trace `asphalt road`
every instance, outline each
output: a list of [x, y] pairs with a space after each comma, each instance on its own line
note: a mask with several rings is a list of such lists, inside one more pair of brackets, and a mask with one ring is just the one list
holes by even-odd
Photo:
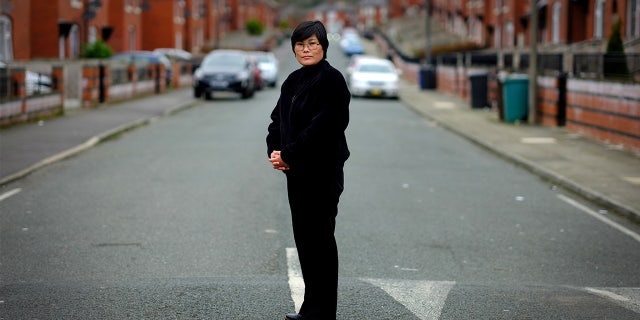
[[[283, 176], [268, 165], [264, 140], [269, 114], [279, 93], [273, 88], [259, 92], [254, 99], [242, 100], [232, 96], [220, 97], [121, 136], [78, 155], [42, 169], [5, 187], [0, 206], [0, 319], [280, 319], [294, 309], [299, 298], [297, 267]], [[637, 319], [640, 314], [640, 242], [582, 212], [573, 196], [420, 117], [396, 100], [353, 99], [347, 137], [353, 154], [345, 169], [345, 184], [336, 231], [340, 253], [339, 319]], [[333, 46], [329, 58], [336, 67], [345, 67], [346, 60]], [[295, 67], [289, 52], [282, 52], [284, 73]]]

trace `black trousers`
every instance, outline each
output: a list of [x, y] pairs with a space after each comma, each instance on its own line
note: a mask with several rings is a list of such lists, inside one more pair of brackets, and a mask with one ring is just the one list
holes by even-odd
[[334, 234], [339, 198], [344, 188], [343, 164], [335, 166], [335, 170], [328, 170], [309, 172], [287, 172], [287, 189], [292, 218], [293, 232], [298, 254], [305, 287], [304, 301], [299, 312], [307, 320], [319, 319], [324, 320], [336, 319], [338, 280], [338, 252]]

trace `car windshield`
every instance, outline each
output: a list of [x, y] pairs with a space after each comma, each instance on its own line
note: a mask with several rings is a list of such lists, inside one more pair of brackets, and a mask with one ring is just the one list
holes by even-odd
[[202, 65], [207, 66], [224, 66], [239, 67], [243, 67], [245, 63], [245, 59], [242, 55], [234, 54], [215, 54], [209, 56], [203, 61]]
[[357, 70], [359, 72], [381, 73], [391, 73], [394, 71], [393, 70], [390, 66], [381, 64], [361, 64]]
[[264, 55], [258, 55], [256, 56], [258, 61], [258, 62], [263, 63], [270, 63], [271, 61], [268, 56]]

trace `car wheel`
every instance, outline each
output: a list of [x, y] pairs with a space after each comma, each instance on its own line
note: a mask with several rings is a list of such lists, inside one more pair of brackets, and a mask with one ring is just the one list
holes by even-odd
[[194, 97], [196, 98], [200, 98], [202, 95], [202, 90], [198, 88], [194, 88]]
[[205, 92], [205, 99], [208, 100], [212, 100], [213, 98], [213, 96], [211, 92]]
[[253, 96], [254, 92], [251, 87], [247, 87], [244, 91], [242, 91], [241, 95], [242, 99], [247, 99]]

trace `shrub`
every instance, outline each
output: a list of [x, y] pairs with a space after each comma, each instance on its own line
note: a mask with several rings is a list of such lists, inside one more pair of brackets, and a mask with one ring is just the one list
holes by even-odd
[[625, 80], [630, 78], [629, 70], [624, 52], [624, 46], [621, 34], [621, 20], [617, 18], [612, 27], [612, 32], [608, 40], [606, 51], [604, 58], [604, 76], [607, 78], [616, 78]]
[[90, 44], [84, 45], [82, 55], [85, 58], [108, 58], [112, 56], [113, 52], [112, 48], [103, 41], [99, 40]]
[[264, 25], [258, 20], [254, 18], [253, 19], [249, 19], [246, 23], [246, 28], [247, 32], [251, 35], [262, 35], [262, 34], [264, 30]]

